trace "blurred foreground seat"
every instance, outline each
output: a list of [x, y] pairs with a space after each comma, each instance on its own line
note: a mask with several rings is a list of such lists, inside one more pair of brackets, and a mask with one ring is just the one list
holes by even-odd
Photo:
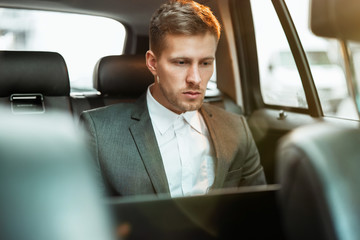
[[108, 214], [100, 199], [100, 195], [94, 180], [87, 152], [82, 140], [82, 132], [75, 128], [71, 116], [59, 114], [50, 114], [39, 117], [31, 115], [19, 117], [1, 111], [0, 132], [0, 223], [1, 228], [0, 239], [15, 240], [106, 240], [113, 239], [110, 232], [111, 224]]
[[360, 129], [344, 128], [323, 123], [319, 123], [297, 129], [282, 140], [277, 152], [278, 166], [278, 180], [281, 185], [279, 199], [282, 210], [283, 222], [287, 239], [292, 240], [299, 239], [308, 239], [327, 240], [336, 239], [347, 240], [360, 238], [360, 176], [359, 172], [360, 166]]

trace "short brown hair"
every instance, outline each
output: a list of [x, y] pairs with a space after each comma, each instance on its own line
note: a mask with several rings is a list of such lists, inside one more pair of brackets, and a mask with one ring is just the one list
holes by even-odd
[[209, 7], [200, 4], [194, 1], [188, 0], [171, 0], [159, 6], [161, 7], [152, 15], [149, 32], [150, 44], [150, 48], [155, 54], [159, 55], [164, 44], [164, 40], [167, 34], [178, 34], [191, 35], [204, 34], [208, 32], [212, 33], [218, 40], [220, 37], [220, 30], [221, 28], [219, 22], [213, 14]]

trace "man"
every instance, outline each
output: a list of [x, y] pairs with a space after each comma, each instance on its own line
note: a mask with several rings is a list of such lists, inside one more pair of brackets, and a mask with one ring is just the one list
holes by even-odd
[[105, 185], [112, 195], [124, 196], [129, 195], [168, 193], [173, 197], [204, 194], [213, 189], [264, 184], [265, 179], [258, 152], [244, 117], [229, 113], [219, 108], [203, 103], [207, 84], [214, 71], [215, 54], [220, 34], [220, 25], [209, 8], [192, 1], [178, 0], [163, 4], [153, 15], [150, 25], [150, 49], [146, 54], [146, 65], [154, 76], [154, 82], [136, 103], [119, 104], [99, 109], [84, 112], [80, 117], [90, 135], [90, 141], [99, 172], [104, 180]]

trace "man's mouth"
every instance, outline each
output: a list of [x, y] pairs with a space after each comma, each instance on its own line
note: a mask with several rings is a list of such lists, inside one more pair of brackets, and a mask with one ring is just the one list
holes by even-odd
[[182, 93], [192, 95], [198, 95], [202, 93], [198, 91], [186, 91]]
[[189, 91], [184, 91], [183, 93], [186, 97], [191, 99], [195, 99], [202, 95], [201, 91], [194, 90], [196, 91], [191, 90]]

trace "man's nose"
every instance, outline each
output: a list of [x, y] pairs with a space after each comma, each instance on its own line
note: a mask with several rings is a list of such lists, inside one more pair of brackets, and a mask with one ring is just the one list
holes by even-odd
[[193, 64], [189, 69], [188, 71], [187, 80], [188, 83], [192, 83], [192, 84], [196, 85], [200, 84], [201, 80], [200, 72], [199, 71], [199, 67], [195, 64]]

